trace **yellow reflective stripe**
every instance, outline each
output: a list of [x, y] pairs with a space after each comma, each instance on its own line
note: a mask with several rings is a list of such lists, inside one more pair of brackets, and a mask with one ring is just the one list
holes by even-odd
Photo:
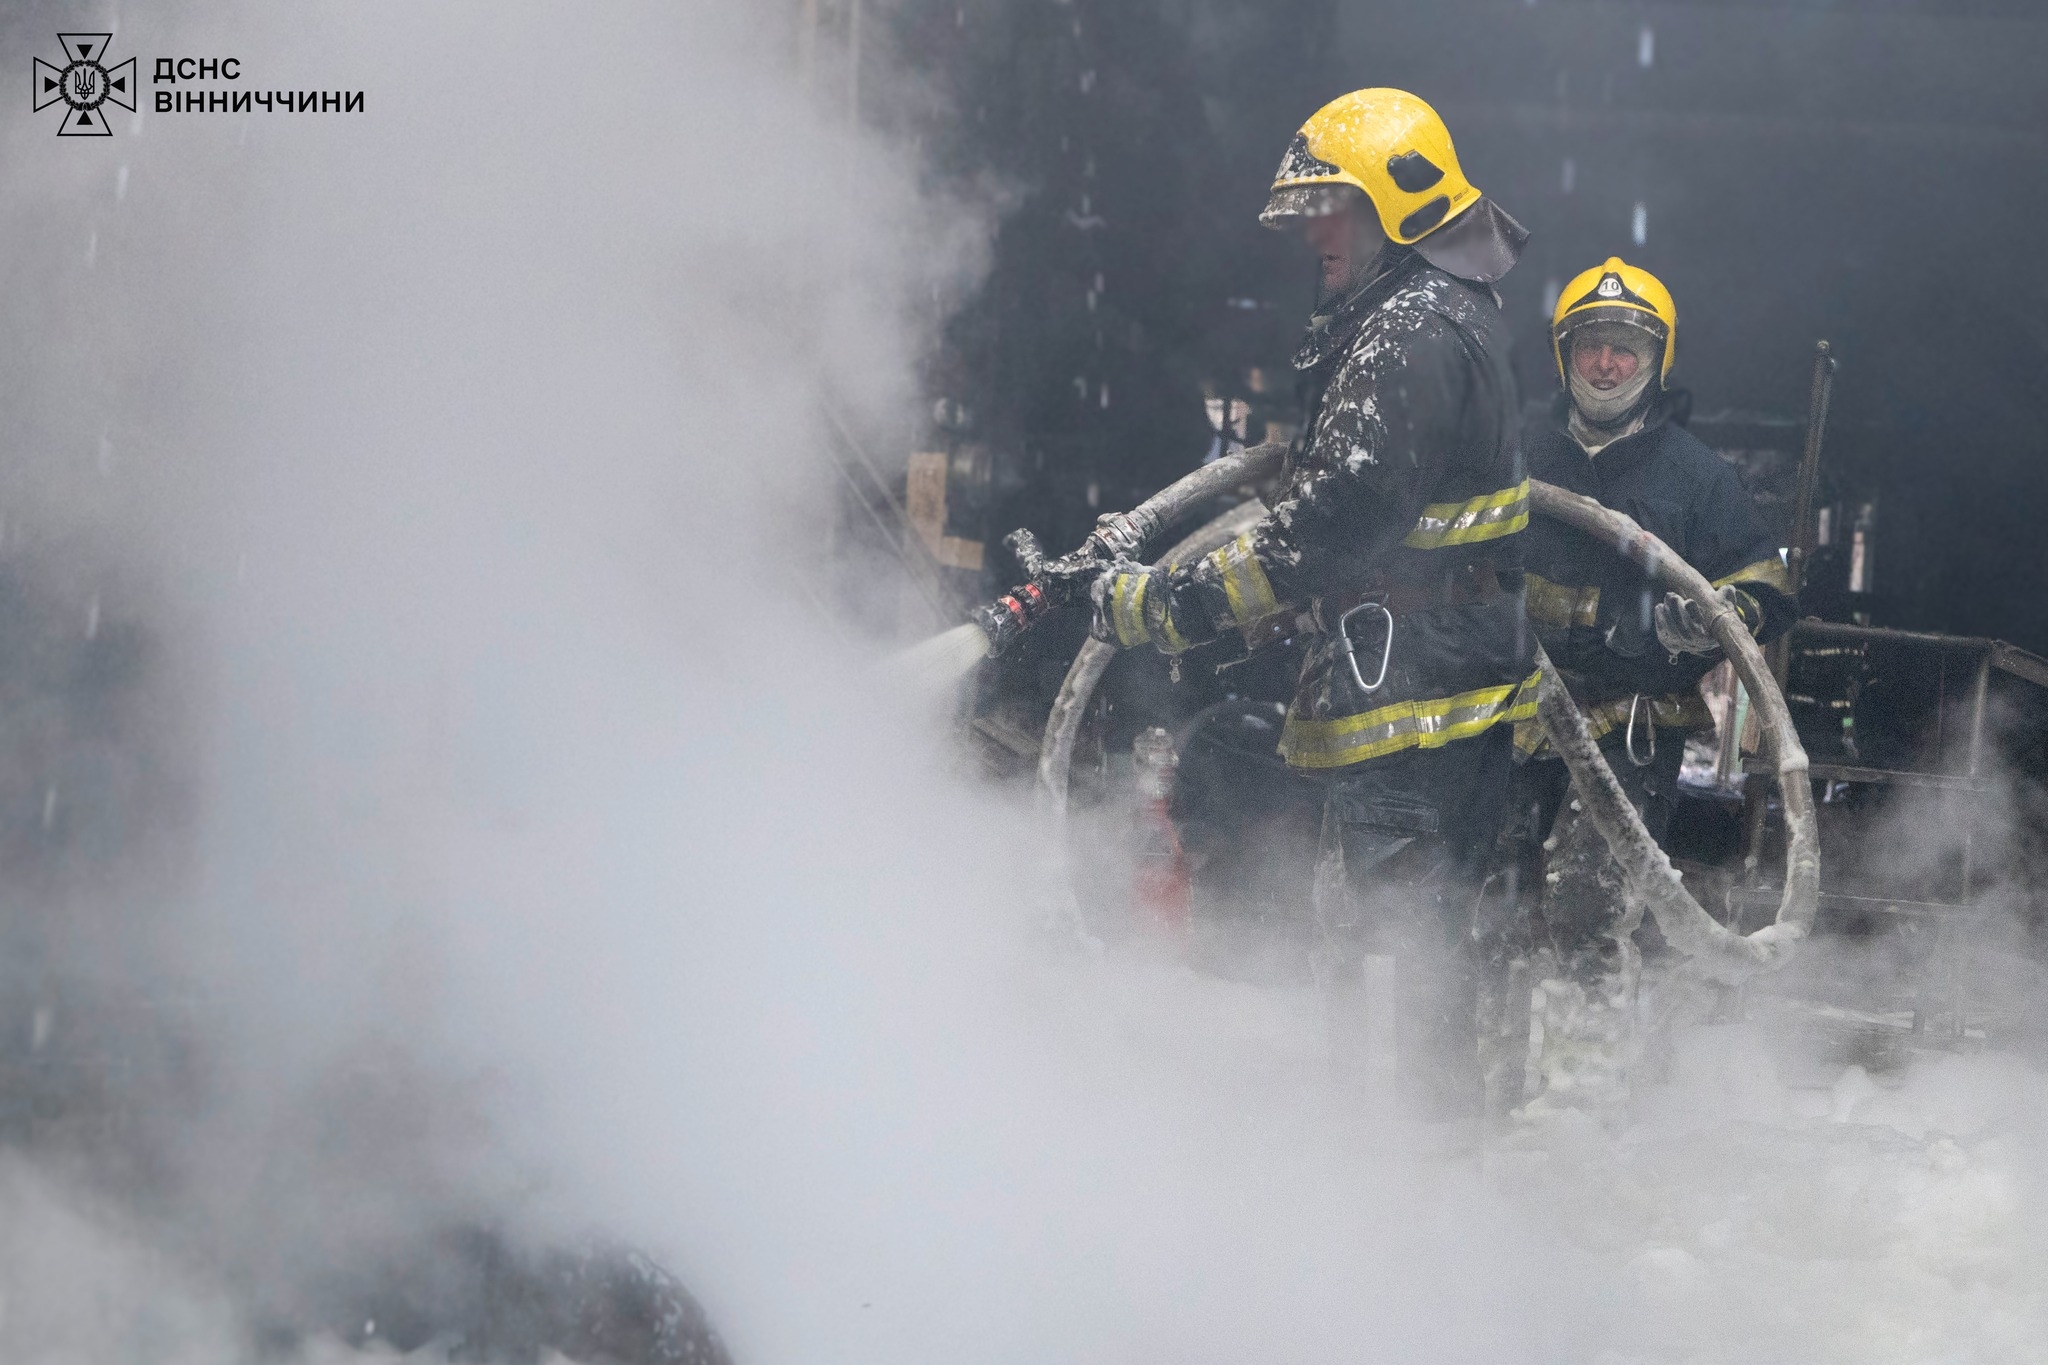
[[1780, 557], [1773, 557], [1747, 565], [1723, 577], [1712, 580], [1715, 588], [1747, 582], [1759, 583], [1772, 588], [1787, 596], [1794, 595], [1788, 568]]
[[[1712, 714], [1697, 692], [1668, 694], [1647, 699], [1652, 726], [1668, 729], [1693, 729], [1712, 724]], [[1632, 698], [1619, 698], [1585, 710], [1590, 735], [1597, 740], [1625, 725], [1629, 717]]]
[[1538, 708], [1538, 689], [1541, 675], [1539, 669], [1516, 686], [1516, 695], [1511, 704], [1500, 718], [1503, 722], [1518, 723], [1536, 717]]
[[[1682, 692], [1649, 698], [1651, 723], [1658, 728], [1694, 731], [1711, 727], [1714, 717], [1698, 692]], [[1624, 697], [1582, 708], [1591, 738], [1597, 741], [1625, 725], [1629, 717], [1631, 698]], [[1547, 744], [1547, 733], [1539, 722], [1517, 726], [1515, 744], [1523, 754], [1534, 754]]]
[[[1601, 590], [1598, 586], [1572, 587], [1555, 583], [1532, 572], [1526, 574], [1526, 610], [1531, 619], [1546, 625], [1591, 627], [1596, 624]], [[1774, 558], [1752, 564], [1714, 581], [1713, 586], [1718, 587], [1747, 582], [1764, 583], [1790, 595], [1789, 573], [1781, 561]]]
[[1229, 624], [1244, 626], [1276, 613], [1282, 609], [1271, 584], [1253, 551], [1254, 533], [1247, 531], [1208, 556], [1223, 587], [1232, 619]]
[[1126, 573], [1115, 576], [1111, 586], [1111, 620], [1121, 646], [1128, 648], [1143, 644], [1149, 639], [1143, 615], [1143, 606], [1151, 575], [1144, 573]]
[[1529, 522], [1529, 483], [1526, 479], [1519, 485], [1457, 503], [1432, 504], [1425, 507], [1414, 529], [1401, 542], [1411, 549], [1435, 549], [1496, 539], [1524, 530]]
[[1174, 626], [1169, 602], [1169, 609], [1161, 615], [1160, 626], [1162, 641], [1160, 648], [1165, 652], [1175, 654], [1183, 652], [1190, 648], [1192, 643]]
[[1539, 623], [1561, 627], [1574, 626], [1591, 627], [1596, 624], [1600, 594], [1599, 586], [1574, 588], [1556, 584], [1534, 573], [1526, 573], [1525, 577], [1527, 615]]
[[1625, 724], [1629, 717], [1631, 698], [1621, 698], [1583, 710], [1586, 719], [1589, 736], [1597, 741]]
[[1330, 768], [1346, 766], [1409, 748], [1439, 748], [1453, 741], [1477, 735], [1502, 722], [1512, 723], [1534, 715], [1539, 674], [1533, 673], [1524, 681], [1465, 692], [1448, 698], [1404, 701], [1350, 716], [1320, 721], [1290, 713], [1278, 749], [1290, 765], [1303, 768]]
[[1694, 691], [1666, 695], [1652, 700], [1651, 711], [1653, 724], [1667, 728], [1701, 729], [1711, 727], [1714, 723], [1713, 713], [1699, 692]]

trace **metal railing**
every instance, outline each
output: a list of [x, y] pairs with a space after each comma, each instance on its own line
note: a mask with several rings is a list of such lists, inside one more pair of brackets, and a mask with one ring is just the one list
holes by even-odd
[[[1816, 761], [1811, 764], [1810, 777], [1821, 781], [1912, 786], [1981, 796], [1993, 789], [1985, 770], [1985, 737], [1991, 673], [2001, 671], [2048, 690], [2048, 660], [1997, 639], [1836, 623], [1809, 618], [1796, 623], [1786, 640], [1851, 645], [1886, 644], [1977, 655], [1971, 686], [1964, 771], [1956, 773]], [[1745, 878], [1751, 888], [1756, 888], [1767, 803], [1754, 795], [1746, 801], [1744, 851]], [[1823, 894], [1822, 909], [1866, 909], [1897, 905], [1900, 913], [1923, 913], [1940, 907], [1931, 903], [1886, 901]], [[1966, 905], [1974, 898], [1976, 877], [1974, 835], [1966, 832], [1961, 873], [1961, 904]], [[1745, 760], [1745, 772], [1769, 771], [1758, 759]]]

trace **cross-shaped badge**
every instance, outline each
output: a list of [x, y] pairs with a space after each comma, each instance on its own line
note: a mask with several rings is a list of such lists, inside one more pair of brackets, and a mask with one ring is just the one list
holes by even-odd
[[67, 106], [58, 135], [110, 136], [111, 131], [104, 105], [109, 101], [132, 112], [135, 108], [135, 58], [110, 69], [103, 64], [111, 34], [58, 34], [68, 62], [62, 69], [39, 58], [34, 60], [34, 110], [61, 100]]

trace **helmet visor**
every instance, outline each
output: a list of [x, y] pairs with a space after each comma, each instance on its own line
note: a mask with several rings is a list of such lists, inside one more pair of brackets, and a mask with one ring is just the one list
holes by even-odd
[[1556, 340], [1566, 354], [1581, 337], [1596, 345], [1604, 344], [1634, 352], [1646, 363], [1657, 360], [1668, 338], [1668, 330], [1662, 320], [1647, 312], [1629, 307], [1611, 306], [1582, 309], [1566, 317], [1556, 327]]
[[1274, 188], [1258, 220], [1263, 226], [1282, 231], [1293, 228], [1306, 219], [1329, 216], [1353, 206], [1368, 203], [1367, 196], [1355, 186], [1339, 183], [1285, 184]]

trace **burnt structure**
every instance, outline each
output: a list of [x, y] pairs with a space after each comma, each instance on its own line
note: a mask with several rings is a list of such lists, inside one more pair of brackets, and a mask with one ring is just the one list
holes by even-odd
[[1450, 122], [1469, 175], [1534, 230], [1526, 261], [1503, 285], [1531, 405], [1555, 391], [1543, 330], [1558, 283], [1609, 253], [1640, 261], [1667, 279], [1686, 317], [1677, 381], [1696, 392], [1695, 432], [1739, 461], [1766, 501], [1787, 509], [1813, 339], [1829, 337], [1843, 361], [1821, 498], [1839, 554], [1816, 564], [1822, 596], [1850, 589], [1849, 543], [1860, 522], [1871, 552], [1855, 609], [1887, 624], [2005, 638], [2037, 652], [2048, 647], [2048, 608], [2023, 588], [2048, 569], [2027, 518], [2048, 496], [2048, 394], [2038, 377], [2048, 356], [2048, 269], [2032, 237], [2048, 188], [2023, 172], [2048, 148], [2048, 97], [2033, 74], [2048, 55], [2048, 18], [2022, 0], [1786, 0], [1770, 5], [1596, 4], [1575, 0], [1295, 0], [1276, 6], [1231, 0], [911, 1], [892, 12], [889, 42], [934, 85], [922, 106], [870, 110], [924, 136], [939, 176], [999, 186], [1006, 203], [988, 288], [951, 326], [927, 386], [992, 453], [997, 492], [975, 509], [988, 528], [1029, 523], [1054, 550], [1076, 542], [1096, 512], [1131, 505], [1213, 448], [1208, 398], [1250, 402], [1249, 438], [1288, 412], [1286, 355], [1308, 302], [1307, 268], [1253, 221], [1285, 136], [1304, 114], [1343, 89], [1386, 83], [1422, 93]]

